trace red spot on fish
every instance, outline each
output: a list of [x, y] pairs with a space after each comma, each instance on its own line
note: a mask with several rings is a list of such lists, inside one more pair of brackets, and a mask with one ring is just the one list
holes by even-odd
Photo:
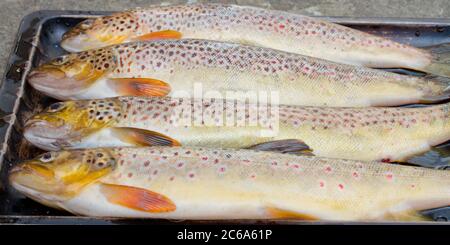
[[134, 174], [130, 172], [129, 174], [128, 172], [128, 176], [130, 179], [133, 175]]
[[326, 184], [322, 181], [321, 182], [320, 180], [319, 185], [322, 189], [325, 185]]
[[171, 181], [173, 181], [175, 177], [173, 176], [172, 176], [168, 179]]
[[293, 167], [294, 168], [298, 169], [299, 167], [299, 165], [298, 164], [294, 164]]
[[256, 174], [251, 174], [250, 178], [251, 176], [251, 179], [256, 179]]
[[226, 169], [225, 167], [220, 167], [219, 170], [220, 173], [224, 173]]
[[389, 158], [383, 158], [381, 161], [385, 163], [387, 163], [391, 162], [391, 159]]
[[208, 157], [204, 156], [206, 157], [202, 157], [202, 160], [206, 161], [207, 159], [208, 161]]
[[151, 161], [145, 161], [144, 164], [145, 167], [149, 166], [150, 162]]
[[332, 171], [332, 168], [329, 166], [328, 165], [325, 169], [325, 172], [329, 172], [328, 173]]
[[215, 164], [219, 163], [219, 159], [215, 159], [214, 162]]
[[157, 175], [158, 174], [158, 170], [154, 170], [153, 173], [153, 175]]
[[392, 180], [393, 178], [393, 174], [392, 173], [388, 173], [387, 175], [386, 173], [386, 177], [388, 180]]
[[358, 178], [359, 176], [360, 175], [356, 172], [353, 172], [352, 175], [353, 177]]
[[183, 163], [178, 163], [177, 166], [179, 168], [180, 168], [185, 164]]
[[279, 26], [280, 29], [284, 29], [285, 27], [285, 25], [281, 24]]
[[194, 173], [189, 173], [188, 177], [189, 175], [189, 178], [194, 178], [195, 174], [194, 176]]
[[343, 190], [344, 189], [344, 185], [342, 184], [340, 184], [338, 185], [339, 189]]

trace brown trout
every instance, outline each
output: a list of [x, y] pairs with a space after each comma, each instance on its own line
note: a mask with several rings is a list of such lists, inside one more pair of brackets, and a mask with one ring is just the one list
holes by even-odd
[[[257, 102], [261, 99], [260, 93], [275, 93], [279, 97], [279, 104], [315, 106], [352, 106], [356, 107], [367, 106], [394, 105], [448, 99], [450, 94], [448, 81], [434, 80], [396, 74], [362, 67], [340, 64], [296, 54], [269, 49], [214, 41], [184, 39], [186, 40], [165, 40], [124, 44], [62, 56], [31, 71], [27, 79], [33, 87], [46, 94], [62, 100], [91, 99], [120, 96], [154, 96], [195, 97], [199, 94], [214, 92], [225, 98], [232, 97], [236, 99]], [[258, 96], [248, 96], [254, 93]]]
[[221, 100], [195, 100], [153, 97], [120, 97], [100, 100], [58, 102], [32, 118], [25, 124], [24, 137], [35, 145], [47, 150], [54, 150], [101, 147], [165, 145], [202, 146], [228, 148], [278, 149], [282, 151], [299, 151], [305, 153], [311, 151], [315, 156], [358, 160], [397, 161], [404, 161], [411, 157], [427, 151], [433, 146], [450, 140], [450, 104], [446, 104], [420, 108], [341, 108], [288, 106], [284, 105], [274, 106], [232, 102]]
[[110, 217], [133, 217], [175, 219], [273, 219], [348, 220], [397, 220], [406, 221], [425, 220], [416, 211], [450, 205], [450, 172], [417, 167], [302, 156], [246, 150], [209, 149], [177, 147], [148, 147], [144, 148], [103, 148], [55, 152], [49, 152], [14, 167], [10, 173], [9, 179], [13, 187], [27, 196], [48, 206], [63, 209], [78, 215]]
[[234, 42], [276, 49], [329, 60], [341, 63], [381, 68], [402, 67], [450, 77], [449, 50], [442, 52], [442, 46], [438, 53], [409, 46], [343, 26], [315, 18], [279, 11], [252, 7], [221, 4], [193, 4], [191, 5], [156, 6], [136, 9], [84, 21], [64, 35], [61, 46], [67, 50], [76, 52], [126, 42], [142, 40], [190, 38]]

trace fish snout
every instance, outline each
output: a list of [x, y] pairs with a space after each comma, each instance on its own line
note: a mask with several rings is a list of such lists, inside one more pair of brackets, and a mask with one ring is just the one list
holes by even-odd
[[60, 126], [48, 121], [39, 119], [31, 119], [25, 123], [24, 132], [23, 134], [27, 141], [40, 148], [46, 150], [55, 151], [63, 149], [63, 143], [70, 139], [71, 133], [70, 129], [67, 125], [63, 124]]
[[40, 178], [46, 179], [49, 180], [53, 178], [54, 174], [53, 170], [52, 170], [41, 164], [34, 163], [30, 162], [31, 163], [20, 164], [15, 166], [11, 169], [9, 174], [11, 182], [12, 181], [17, 181], [17, 179], [21, 177], [19, 176], [30, 175], [34, 175]]
[[37, 84], [41, 84], [49, 86], [50, 85], [57, 84], [55, 80], [62, 79], [64, 79], [66, 76], [65, 72], [62, 71], [56, 68], [36, 68], [29, 73], [27, 79], [30, 83], [32, 85]]
[[62, 42], [61, 40], [60, 46], [67, 51], [72, 52], [79, 52], [91, 49], [99, 48], [105, 46], [104, 44], [98, 43], [98, 41], [94, 34], [90, 32], [95, 24], [95, 19], [88, 19], [83, 21], [73, 28], [65, 33], [62, 37]]
[[41, 68], [37, 68], [31, 71], [27, 77], [27, 80], [32, 87], [41, 92], [52, 97], [63, 100], [70, 99], [71, 95], [79, 93], [83, 89], [85, 88], [84, 81], [71, 77], [67, 76], [65, 72], [57, 68], [47, 67], [43, 67]]
[[60, 45], [62, 48], [69, 52], [79, 52], [87, 50], [94, 48], [98, 48], [91, 44], [89, 36], [81, 32], [77, 32], [71, 31], [69, 32], [64, 34], [61, 42]]
[[46, 199], [49, 195], [52, 196], [56, 193], [61, 189], [61, 185], [57, 179], [56, 174], [54, 171], [43, 164], [33, 160], [31, 160], [26, 162], [18, 164], [11, 169], [9, 173], [8, 180], [11, 186], [25, 195], [33, 198], [33, 199], [47, 203]]

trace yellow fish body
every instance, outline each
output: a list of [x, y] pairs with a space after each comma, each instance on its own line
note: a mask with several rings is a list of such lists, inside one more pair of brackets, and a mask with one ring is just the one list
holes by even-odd
[[341, 64], [301, 55], [264, 48], [206, 40], [185, 39], [183, 40], [164, 40], [123, 44], [62, 56], [31, 71], [28, 77], [29, 83], [38, 90], [48, 95], [62, 100], [95, 99], [119, 96], [154, 96], [195, 97], [214, 92], [216, 97], [227, 98], [257, 102], [270, 96], [272, 103], [291, 105], [340, 107], [344, 106], [359, 107], [370, 106], [397, 105], [421, 102], [434, 102], [448, 99], [450, 94], [448, 81], [401, 75], [363, 67]]
[[30, 142], [46, 150], [52, 150], [103, 147], [167, 145], [200, 146], [234, 148], [275, 149], [281, 147], [284, 152], [291, 148], [295, 151], [309, 150], [316, 156], [371, 161], [404, 161], [450, 139], [450, 121], [449, 104], [417, 108], [349, 108], [307, 107], [280, 105], [274, 106], [215, 99], [211, 100], [150, 97], [118, 97], [107, 99], [60, 102], [52, 105], [40, 113], [30, 118], [25, 126], [24, 135]]
[[183, 147], [144, 147], [140, 148], [103, 148], [46, 153], [35, 159], [27, 161], [14, 167], [9, 176], [12, 186], [24, 194], [42, 203], [80, 215], [108, 217], [126, 217], [180, 219], [290, 219], [351, 220], [423, 220], [416, 211], [450, 205], [450, 173], [446, 171], [396, 165], [291, 155], [278, 153], [246, 150], [207, 149]]
[[172, 39], [187, 38], [203, 39], [241, 43], [270, 48], [319, 58], [342, 63], [372, 67], [385, 68], [399, 67], [425, 71], [446, 76], [450, 75], [449, 64], [444, 62], [448, 58], [448, 54], [440, 58], [429, 51], [420, 49], [319, 19], [280, 11], [263, 9], [254, 7], [223, 4], [191, 4], [187, 5], [155, 6], [131, 10], [84, 21], [64, 35], [61, 45], [67, 50], [76, 52], [126, 42], [132, 42], [138, 40]]

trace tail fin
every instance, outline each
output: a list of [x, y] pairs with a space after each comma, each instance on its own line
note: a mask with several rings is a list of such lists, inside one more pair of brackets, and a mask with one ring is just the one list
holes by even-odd
[[433, 60], [431, 64], [425, 67], [423, 70], [428, 73], [441, 76], [450, 77], [450, 43], [445, 43], [447, 44], [443, 44], [426, 48], [432, 55], [433, 56]]
[[[435, 95], [424, 97], [421, 101], [420, 99], [420, 103], [427, 104], [432, 104], [436, 103], [447, 102], [450, 98], [450, 77], [446, 77], [429, 74], [423, 76], [423, 78], [428, 80], [432, 80], [443, 85], [444, 89], [443, 89], [442, 93]], [[450, 64], [449, 62], [448, 67], [450, 70]]]

